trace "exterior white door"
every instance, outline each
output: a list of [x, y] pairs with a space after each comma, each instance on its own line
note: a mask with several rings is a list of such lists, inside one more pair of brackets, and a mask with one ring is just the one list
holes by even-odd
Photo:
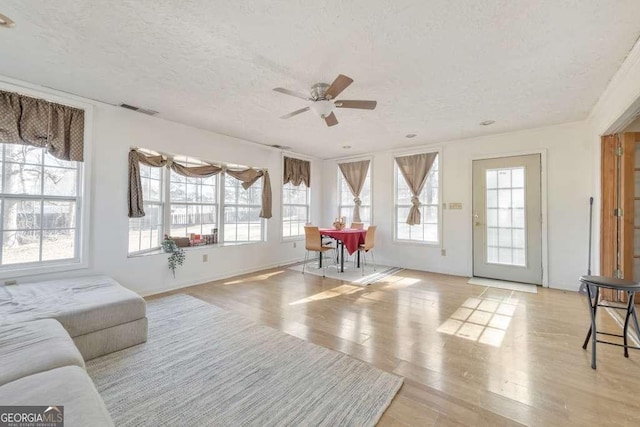
[[473, 276], [535, 284], [542, 284], [542, 222], [541, 199], [541, 155], [535, 154], [473, 161]]

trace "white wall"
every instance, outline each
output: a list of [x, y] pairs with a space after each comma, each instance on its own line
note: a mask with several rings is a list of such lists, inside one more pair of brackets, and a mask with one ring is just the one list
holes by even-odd
[[[102, 273], [110, 275], [129, 288], [142, 294], [156, 293], [182, 286], [195, 284], [279, 265], [304, 258], [304, 245], [299, 242], [294, 250], [292, 242], [282, 243], [281, 238], [282, 153], [250, 142], [182, 125], [77, 97], [69, 97], [70, 100], [81, 101], [93, 105], [92, 135], [85, 143], [91, 146], [90, 166], [92, 175], [87, 180], [91, 191], [91, 209], [89, 219], [89, 268], [68, 274]], [[128, 258], [127, 165], [128, 152], [131, 146], [142, 147], [168, 153], [181, 154], [212, 161], [219, 161], [269, 169], [273, 192], [273, 217], [267, 221], [267, 241], [263, 243], [218, 247], [198, 248], [187, 252], [186, 263], [177, 270], [175, 280], [167, 268], [167, 254], [160, 254]], [[321, 161], [312, 160], [312, 221], [319, 221], [322, 195]], [[65, 98], [63, 94], [41, 89], [34, 90], [32, 85], [22, 83], [18, 86], [8, 86], [4, 83], [3, 88], [35, 96]], [[63, 274], [21, 278], [20, 281], [62, 276]], [[208, 254], [208, 263], [202, 263], [202, 254]], [[15, 80], [0, 77], [0, 81], [15, 83]]]
[[[292, 243], [282, 243], [280, 226], [281, 210], [282, 158], [279, 151], [262, 148], [252, 143], [129, 112], [122, 109], [101, 107], [96, 110], [94, 127], [93, 200], [92, 230], [93, 270], [111, 275], [129, 287], [141, 293], [150, 293], [177, 286], [198, 283], [282, 264], [303, 258], [303, 244], [298, 244], [295, 250]], [[171, 153], [179, 153], [202, 159], [269, 168], [273, 192], [273, 217], [267, 221], [267, 241], [263, 243], [221, 247], [201, 248], [187, 252], [186, 264], [178, 269], [176, 280], [172, 277], [167, 268], [167, 256], [163, 254], [131, 258], [127, 257], [127, 228], [128, 220], [126, 214], [127, 156], [130, 145]], [[312, 204], [315, 208], [312, 217], [316, 216], [321, 195], [320, 162], [312, 162]], [[209, 263], [202, 263], [202, 254], [209, 254]]]
[[637, 117], [632, 123], [626, 127], [624, 131], [627, 132], [640, 132], [640, 117]]
[[[442, 171], [442, 203], [462, 202], [463, 210], [444, 210], [442, 217], [442, 248], [446, 249], [446, 256], [441, 256], [441, 246], [427, 246], [393, 242], [392, 236], [394, 200], [393, 195], [393, 157], [403, 152], [382, 152], [373, 154], [373, 221], [378, 227], [376, 247], [377, 262], [408, 268], [465, 276], [472, 276], [472, 252], [471, 171], [472, 159], [486, 156], [505, 155], [546, 150], [548, 186], [547, 192], [548, 212], [548, 280], [550, 287], [573, 290], [578, 290], [577, 278], [586, 272], [587, 257], [588, 202], [594, 184], [593, 163], [594, 151], [585, 121], [537, 129], [443, 143], [430, 147], [442, 149], [441, 167]], [[337, 210], [337, 166], [335, 161], [328, 160], [324, 162], [323, 185], [325, 196], [323, 222], [328, 225]]]

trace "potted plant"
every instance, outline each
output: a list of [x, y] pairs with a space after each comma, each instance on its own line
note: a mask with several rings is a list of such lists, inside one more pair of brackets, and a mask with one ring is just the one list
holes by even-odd
[[168, 261], [168, 266], [172, 273], [175, 279], [175, 271], [177, 267], [183, 265], [185, 258], [185, 253], [183, 249], [178, 247], [175, 241], [165, 235], [162, 243], [162, 247], [165, 252], [170, 254]]

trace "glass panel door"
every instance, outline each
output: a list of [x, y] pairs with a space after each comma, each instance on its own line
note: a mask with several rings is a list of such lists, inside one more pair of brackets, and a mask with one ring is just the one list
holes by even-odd
[[485, 159], [473, 161], [473, 210], [472, 214], [473, 232], [473, 276], [502, 280], [535, 284], [542, 284], [542, 237], [541, 158], [540, 154]]
[[525, 195], [525, 167], [517, 167], [513, 168], [486, 169], [486, 259], [487, 263], [517, 266], [526, 266], [526, 215], [524, 207]]

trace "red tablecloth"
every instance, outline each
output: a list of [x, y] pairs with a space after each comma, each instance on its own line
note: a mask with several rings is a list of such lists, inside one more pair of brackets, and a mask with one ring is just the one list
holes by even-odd
[[338, 230], [331, 228], [320, 228], [319, 230], [321, 235], [323, 235], [331, 237], [342, 242], [348, 251], [349, 254], [356, 252], [360, 244], [364, 244], [366, 232], [366, 230], [358, 229], [346, 229]]

